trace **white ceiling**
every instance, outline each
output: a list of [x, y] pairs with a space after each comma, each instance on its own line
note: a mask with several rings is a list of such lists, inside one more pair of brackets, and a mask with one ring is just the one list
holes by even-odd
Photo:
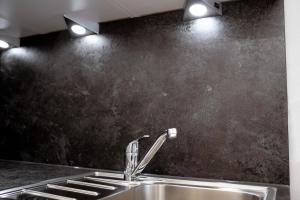
[[65, 29], [66, 26], [62, 15], [67, 14], [79, 17], [96, 22], [102, 22], [125, 18], [129, 18], [178, 9], [183, 8], [186, 0], [0, 0], [0, 35], [7, 35], [15, 37], [23, 37], [38, 34], [42, 34]]

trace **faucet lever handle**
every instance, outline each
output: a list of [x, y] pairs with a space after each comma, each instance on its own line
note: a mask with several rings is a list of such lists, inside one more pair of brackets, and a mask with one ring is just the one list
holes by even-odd
[[138, 141], [139, 141], [143, 139], [148, 138], [151, 136], [149, 135], [142, 135], [144, 136], [140, 136], [140, 137], [135, 140]]
[[151, 137], [148, 135], [144, 135], [132, 141], [127, 145], [126, 152], [131, 153], [138, 153], [139, 149], [139, 141], [145, 138]]

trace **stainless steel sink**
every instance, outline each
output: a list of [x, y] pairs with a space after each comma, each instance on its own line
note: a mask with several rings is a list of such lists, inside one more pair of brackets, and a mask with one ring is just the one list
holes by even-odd
[[245, 192], [235, 190], [225, 189], [218, 189], [202, 187], [180, 186], [176, 185], [162, 184], [150, 184], [146, 185], [142, 185], [131, 189], [125, 192], [109, 197], [105, 198], [105, 200], [258, 200], [263, 199], [262, 196]]
[[134, 181], [125, 181], [122, 173], [95, 172], [71, 177], [65, 177], [58, 179], [50, 180], [35, 184], [7, 190], [0, 192], [0, 199], [20, 200], [24, 199], [29, 200], [45, 200], [49, 199], [60, 200], [148, 200], [275, 200], [276, 196], [276, 189], [271, 187], [256, 186], [220, 181], [161, 176], [143, 175]]

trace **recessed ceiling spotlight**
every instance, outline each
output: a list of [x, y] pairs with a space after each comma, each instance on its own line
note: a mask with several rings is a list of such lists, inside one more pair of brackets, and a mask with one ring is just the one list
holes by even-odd
[[192, 5], [191, 5], [189, 9], [189, 12], [194, 16], [199, 17], [203, 16], [207, 14], [208, 10], [206, 6], [202, 4], [197, 3]]
[[184, 20], [191, 20], [199, 18], [216, 16], [221, 15], [222, 15], [222, 5], [214, 0], [186, 0], [186, 2], [184, 14]]
[[75, 34], [80, 35], [84, 35], [88, 32], [87, 31], [83, 26], [77, 25], [73, 25], [72, 24], [71, 29]]
[[0, 48], [5, 49], [9, 48], [10, 45], [5, 41], [1, 40], [0, 41]]

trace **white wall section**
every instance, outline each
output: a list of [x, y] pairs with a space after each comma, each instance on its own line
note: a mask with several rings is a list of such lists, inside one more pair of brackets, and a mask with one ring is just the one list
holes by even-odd
[[300, 14], [299, 10], [300, 6], [300, 0], [285, 0], [285, 12], [286, 34], [286, 42], [287, 64], [288, 89], [289, 123], [289, 140], [290, 162], [290, 174], [291, 196], [291, 200], [300, 200]]

